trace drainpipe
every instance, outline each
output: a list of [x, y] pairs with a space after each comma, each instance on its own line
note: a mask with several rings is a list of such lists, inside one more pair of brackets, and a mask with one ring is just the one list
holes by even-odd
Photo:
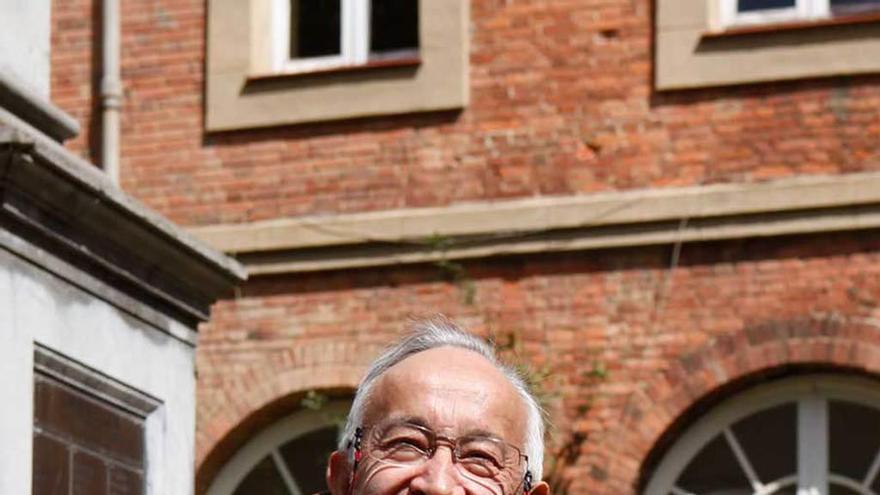
[[119, 0], [102, 0], [102, 44], [103, 48], [102, 59], [101, 95], [102, 107], [102, 133], [101, 164], [103, 169], [115, 184], [119, 184], [120, 128], [120, 110], [122, 99], [122, 86], [120, 72], [120, 17]]

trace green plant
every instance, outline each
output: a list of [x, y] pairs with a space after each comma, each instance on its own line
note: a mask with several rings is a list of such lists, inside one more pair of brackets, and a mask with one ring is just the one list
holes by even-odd
[[[519, 372], [545, 412], [557, 409], [561, 398], [560, 387], [560, 378], [554, 374], [554, 369], [548, 364], [537, 366], [529, 365], [523, 358], [523, 341], [521, 332], [516, 329], [505, 332], [492, 332], [489, 338], [501, 357]], [[551, 441], [554, 434], [552, 426], [548, 428], [547, 439], [549, 444], [545, 457], [543, 478], [550, 486], [553, 493], [557, 495], [567, 495], [575, 478], [572, 468], [579, 458], [582, 446], [587, 441], [588, 435], [581, 431], [569, 431], [558, 436], [556, 442]], [[608, 379], [609, 372], [605, 363], [598, 359], [593, 359], [591, 367], [582, 374], [595, 386]], [[591, 398], [577, 406], [577, 416], [583, 416], [589, 413], [593, 404]]]
[[446, 255], [449, 248], [455, 245], [455, 241], [451, 237], [435, 234], [423, 240], [423, 244], [432, 251], [440, 253], [441, 257], [433, 262], [433, 265], [438, 268], [444, 278], [454, 283], [462, 292], [463, 302], [468, 305], [473, 305], [475, 300], [476, 292], [476, 288], [474, 283], [463, 264], [447, 259]]
[[324, 421], [335, 426], [340, 429], [344, 426], [346, 419], [346, 415], [341, 413], [336, 413], [325, 410], [330, 400], [326, 394], [310, 389], [300, 401], [300, 406], [304, 409], [320, 412]]
[[300, 402], [300, 406], [306, 409], [317, 411], [321, 410], [329, 402], [329, 398], [325, 395], [314, 390], [308, 390]]
[[606, 366], [604, 362], [596, 360], [597, 361], [593, 361], [592, 368], [587, 372], [587, 376], [594, 379], [604, 379], [608, 378], [608, 371]]
[[552, 493], [559, 495], [566, 495], [570, 492], [570, 488], [574, 478], [569, 469], [577, 460], [580, 454], [581, 446], [587, 439], [587, 435], [580, 432], [573, 432], [560, 444], [558, 448], [552, 450], [545, 458], [544, 480], [550, 485]]

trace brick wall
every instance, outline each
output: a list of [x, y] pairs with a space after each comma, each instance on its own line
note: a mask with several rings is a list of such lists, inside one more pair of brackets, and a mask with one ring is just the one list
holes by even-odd
[[[351, 271], [292, 277], [260, 278], [248, 284], [238, 299], [217, 305], [213, 322], [203, 329], [199, 359], [199, 460], [205, 460], [210, 450], [248, 418], [260, 423], [274, 402], [311, 388], [334, 390], [353, 384], [359, 369], [414, 316], [429, 309], [443, 312], [485, 335], [494, 335], [501, 341], [514, 334], [522, 340], [521, 354], [538, 370], [551, 372], [545, 384], [552, 406], [555, 442], [563, 442], [575, 431], [587, 436], [576, 465], [575, 493], [628, 493], [641, 480], [639, 470], [661, 436], [698, 399], [723, 384], [757, 373], [777, 372], [795, 365], [829, 364], [875, 370], [880, 366], [880, 348], [860, 360], [854, 354], [858, 348], [878, 345], [877, 338], [859, 338], [877, 331], [864, 323], [880, 316], [880, 235], [838, 235], [684, 245], [678, 266], [670, 271], [671, 247], [662, 247], [506, 258], [465, 265], [475, 290], [473, 303], [464, 301], [462, 288], [447, 282], [443, 270], [430, 266], [401, 269]], [[221, 460], [208, 458], [208, 473]], [[624, 418], [636, 424], [621, 430]], [[798, 345], [808, 349], [800, 357]]]
[[[880, 81], [879, 77], [833, 78], [658, 94], [652, 90], [652, 4], [647, 0], [518, 1], [474, 0], [471, 9], [471, 103], [465, 110], [213, 134], [203, 132], [204, 0], [125, 0], [123, 14], [122, 187], [183, 225], [241, 222], [328, 212], [351, 212], [434, 205], [476, 200], [713, 183], [758, 181], [794, 175], [847, 173], [880, 169]], [[465, 263], [468, 283], [473, 283], [474, 299], [442, 269], [428, 265], [253, 278], [234, 298], [219, 304], [200, 335], [197, 452], [201, 489], [224, 460], [253, 432], [284, 414], [307, 389], [343, 393], [355, 385], [366, 362], [415, 315], [441, 311], [483, 334], [522, 342], [520, 353], [537, 369], [552, 372], [546, 383], [558, 444], [575, 431], [587, 436], [575, 464], [573, 493], [631, 493], [670, 433], [692, 414], [691, 404], [725, 385], [811, 365], [879, 371], [880, 353], [866, 321], [880, 316], [880, 235], [873, 233], [834, 234], [684, 245], [678, 266], [671, 270], [672, 246], [506, 257]], [[56, 0], [54, 7], [52, 94], [54, 101], [81, 121], [85, 133], [68, 145], [83, 156], [94, 158], [95, 104], [95, 6], [88, 0]]]
[[[722, 89], [659, 94], [652, 91], [652, 8], [649, 0], [471, 2], [471, 104], [463, 112], [415, 115], [206, 135], [203, 131], [204, 0], [130, 0], [123, 8], [122, 76], [125, 87], [122, 140], [122, 183], [126, 189], [174, 220], [187, 225], [238, 222], [314, 213], [347, 212], [445, 204], [483, 199], [585, 193], [593, 191], [769, 179], [797, 174], [821, 174], [877, 169], [880, 162], [875, 137], [880, 127], [880, 90], [874, 77], [817, 80]], [[64, 0], [54, 8], [53, 99], [83, 122], [87, 132], [69, 145], [87, 157], [93, 129], [93, 59], [87, 52], [93, 45], [94, 6], [89, 0]]]

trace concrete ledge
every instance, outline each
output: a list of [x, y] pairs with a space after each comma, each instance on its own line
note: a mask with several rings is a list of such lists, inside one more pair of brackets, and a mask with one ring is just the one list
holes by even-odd
[[714, 220], [681, 221], [656, 224], [643, 224], [541, 234], [489, 241], [453, 240], [448, 248], [436, 249], [425, 243], [420, 246], [368, 246], [335, 250], [315, 249], [294, 252], [254, 253], [243, 255], [238, 259], [247, 265], [250, 276], [289, 273], [432, 262], [443, 260], [459, 260], [507, 255], [585, 250], [745, 238], [880, 228], [880, 207], [868, 208], [854, 208], [796, 214], [762, 215], [751, 217], [736, 217]]
[[247, 274], [239, 263], [209, 248], [156, 213], [140, 204], [119, 189], [95, 166], [79, 158], [14, 115], [0, 108], [0, 229], [6, 229], [36, 246], [46, 249], [63, 260], [99, 278], [104, 282], [163, 312], [192, 325], [208, 318], [210, 305], [245, 278]]
[[236, 254], [252, 274], [310, 271], [481, 257], [531, 252], [592, 249], [685, 241], [712, 240], [880, 227], [880, 173], [801, 178], [754, 184], [721, 185], [507, 201], [334, 216], [276, 220], [249, 224], [211, 226], [191, 229], [194, 234], [220, 250]]
[[79, 133], [80, 129], [79, 123], [72, 117], [37, 94], [28, 89], [27, 85], [17, 80], [9, 73], [0, 73], [0, 108], [8, 109], [22, 119], [56, 140], [61, 141], [74, 137]]

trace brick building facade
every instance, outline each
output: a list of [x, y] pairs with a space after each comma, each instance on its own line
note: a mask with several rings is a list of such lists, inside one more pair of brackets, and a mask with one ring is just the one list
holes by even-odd
[[[870, 389], [880, 370], [880, 111], [880, 57], [876, 57], [880, 28], [870, 2], [825, 2], [825, 14], [749, 20], [761, 7], [721, 0], [579, 0], [575, 1], [421, 0], [419, 55], [399, 62], [290, 74], [260, 65], [261, 13], [276, 4], [268, 1], [126, 0], [122, 18], [122, 188], [245, 263], [252, 277], [237, 293], [215, 307], [212, 320], [201, 329], [198, 362], [197, 490], [204, 493], [233, 457], [270, 426], [299, 413], [310, 390], [335, 398], [350, 393], [366, 363], [415, 316], [441, 312], [505, 343], [541, 375], [553, 423], [552, 448], [575, 446], [552, 472], [571, 480], [570, 493], [633, 493], [652, 490], [664, 475], [674, 480], [656, 492], [688, 493], [712, 476], [663, 466], [693, 429], [740, 394], [789, 380], [852, 380]], [[96, 161], [99, 17], [95, 1], [65, 0], [53, 3], [52, 100], [80, 121], [84, 132], [67, 147]], [[773, 485], [757, 465], [742, 476], [756, 489]], [[451, 73], [435, 102], [430, 89], [439, 67]], [[781, 486], [810, 483], [801, 458], [799, 475], [777, 478]], [[837, 422], [834, 393], [822, 399], [824, 417]], [[832, 470], [817, 483], [844, 487]], [[801, 419], [810, 405], [793, 395]], [[730, 426], [746, 447], [744, 426]], [[842, 8], [862, 3], [863, 13]]]

